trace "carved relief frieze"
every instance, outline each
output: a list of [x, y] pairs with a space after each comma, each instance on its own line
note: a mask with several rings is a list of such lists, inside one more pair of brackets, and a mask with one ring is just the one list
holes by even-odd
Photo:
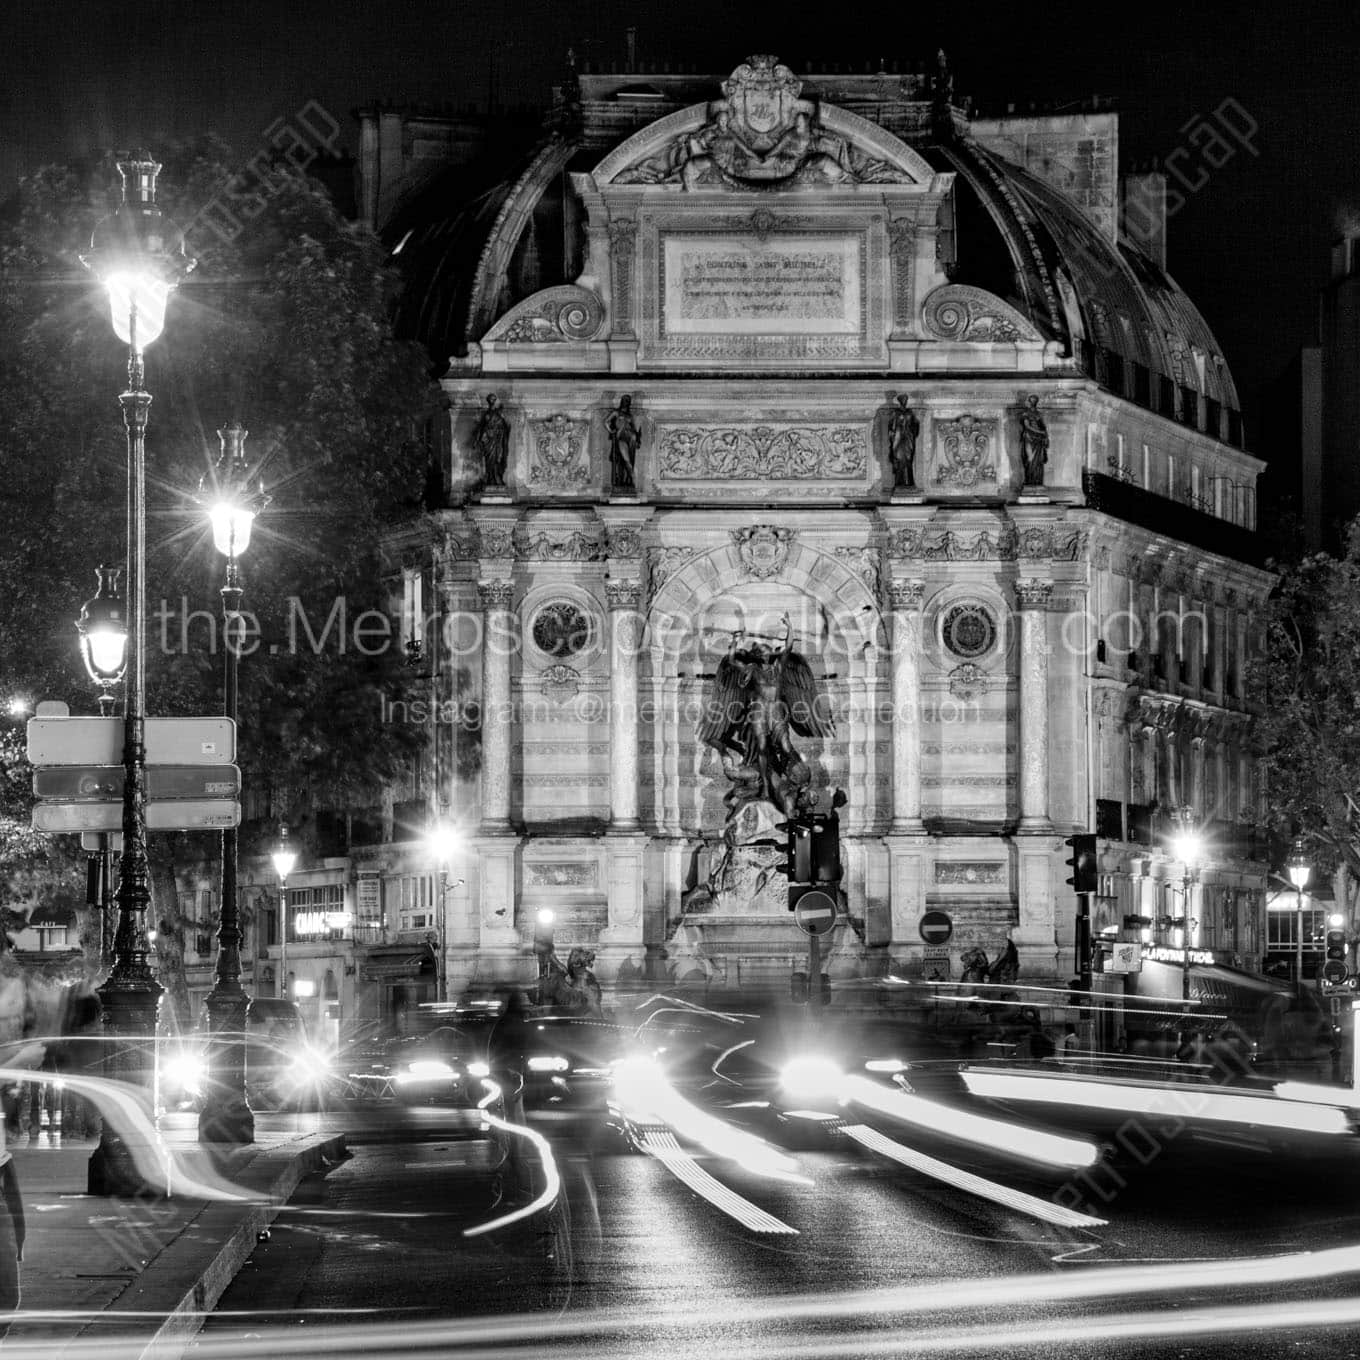
[[1017, 542], [1017, 558], [1028, 560], [1076, 561], [1086, 549], [1087, 532], [1074, 529], [1060, 529], [1049, 526], [1031, 526], [1020, 533]]
[[477, 554], [482, 560], [495, 559], [513, 559], [515, 551], [513, 526], [497, 524], [481, 526], [478, 531], [477, 546]]
[[464, 561], [473, 560], [480, 556], [477, 530], [474, 527], [471, 531], [460, 535], [450, 531], [445, 534], [444, 551], [446, 561]]
[[997, 418], [966, 415], [958, 418], [934, 421], [935, 460], [934, 481], [936, 485], [968, 491], [996, 479], [994, 448], [997, 426]]
[[953, 862], [937, 862], [935, 866], [935, 883], [948, 885], [975, 884], [998, 884], [1005, 881], [1006, 866], [1004, 862], [973, 862], [957, 861]]
[[501, 340], [508, 344], [584, 342], [596, 337], [603, 324], [603, 305], [596, 294], [578, 285], [568, 284], [543, 290], [514, 307], [489, 333], [484, 343]]
[[564, 703], [576, 696], [581, 686], [581, 675], [576, 669], [564, 663], [559, 663], [547, 667], [540, 675], [539, 684], [542, 691], [549, 700], [556, 703]]
[[778, 575], [786, 564], [794, 536], [794, 530], [770, 525], [757, 525], [747, 528], [729, 531], [746, 574], [759, 579], [768, 579]]
[[529, 886], [572, 887], [596, 887], [598, 882], [598, 864], [587, 862], [526, 863]]
[[658, 431], [658, 460], [661, 479], [672, 481], [705, 480], [855, 480], [863, 477], [867, 466], [868, 428], [845, 425], [806, 425], [799, 426], [663, 427]]
[[926, 332], [944, 340], [980, 343], [1014, 343], [1020, 341], [1037, 341], [1042, 338], [1033, 326], [1022, 314], [998, 297], [982, 289], [961, 284], [946, 284], [932, 291], [922, 304], [922, 318]]
[[554, 536], [541, 530], [532, 536], [525, 533], [518, 543], [520, 557], [524, 560], [559, 561], [596, 561], [602, 558], [601, 542], [596, 534], [577, 530], [564, 535]]
[[529, 478], [530, 483], [556, 489], [570, 489], [582, 487], [589, 481], [588, 440], [588, 423], [560, 413], [529, 421], [533, 455]]

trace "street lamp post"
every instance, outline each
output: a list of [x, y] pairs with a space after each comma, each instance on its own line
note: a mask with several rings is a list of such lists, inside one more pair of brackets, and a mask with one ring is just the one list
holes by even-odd
[[1303, 979], [1303, 944], [1304, 924], [1303, 895], [1311, 874], [1311, 864], [1306, 854], [1303, 837], [1296, 837], [1285, 865], [1288, 878], [1296, 890], [1295, 990], [1296, 996], [1301, 995]]
[[287, 825], [281, 825], [279, 843], [271, 857], [280, 886], [280, 967], [279, 996], [288, 999], [287, 974], [287, 939], [288, 933], [287, 880], [297, 862], [297, 856], [289, 844]]
[[[209, 1033], [207, 1089], [198, 1127], [199, 1142], [242, 1144], [253, 1142], [254, 1123], [246, 1092], [245, 1016], [249, 1000], [241, 982], [241, 932], [237, 882], [238, 832], [235, 825], [222, 829], [221, 896], [214, 986], [206, 1000]], [[226, 577], [222, 588], [224, 661], [224, 715], [235, 725], [238, 708], [238, 672], [243, 584], [238, 564], [249, 545], [253, 520], [269, 501], [261, 488], [250, 489], [244, 446], [247, 431], [235, 422], [218, 432], [222, 450], [213, 477], [215, 486], [209, 509], [215, 547], [226, 559]], [[201, 502], [206, 499], [206, 477], [199, 487]]]
[[[145, 1086], [149, 1040], [154, 1036], [162, 990], [149, 965], [144, 921], [151, 902], [145, 819], [145, 434], [152, 397], [144, 388], [144, 350], [162, 331], [169, 294], [195, 263], [185, 253], [182, 235], [161, 213], [155, 201], [156, 178], [161, 167], [147, 152], [136, 152], [117, 164], [122, 180], [122, 200], [117, 210], [94, 228], [90, 250], [81, 258], [107, 290], [114, 331], [128, 345], [128, 387], [120, 397], [127, 437], [128, 475], [127, 514], [127, 614], [130, 659], [125, 688], [123, 830], [112, 969], [99, 993], [106, 1037], [139, 1041], [106, 1044], [105, 1075]], [[89, 1164], [88, 1187], [92, 1194], [134, 1194], [145, 1185], [119, 1133], [105, 1119], [100, 1143]]]
[[1190, 1022], [1189, 1004], [1191, 1000], [1191, 932], [1194, 923], [1191, 916], [1191, 894], [1203, 848], [1201, 837], [1195, 825], [1192, 808], [1185, 806], [1177, 810], [1171, 844], [1172, 853], [1182, 864], [1182, 999], [1184, 1007], [1184, 1026], [1182, 1034], [1182, 1048], [1190, 1042], [1193, 1032]]
[[[76, 625], [80, 638], [82, 656], [89, 674], [99, 689], [98, 701], [101, 717], [112, 717], [116, 703], [112, 688], [123, 678], [127, 660], [127, 621], [119, 590], [120, 568], [101, 564], [97, 569], [97, 594], [83, 604]], [[101, 832], [99, 838], [97, 892], [90, 897], [97, 900], [100, 917], [100, 965], [108, 960], [110, 952], [113, 851], [111, 833]]]
[[446, 921], [447, 911], [446, 900], [449, 887], [463, 883], [461, 879], [454, 884], [449, 883], [449, 864], [461, 845], [461, 837], [453, 824], [441, 819], [431, 827], [426, 836], [426, 844], [439, 867], [439, 887], [436, 908], [436, 934], [438, 954], [436, 973], [436, 1001], [441, 1002], [447, 1001], [447, 936]]

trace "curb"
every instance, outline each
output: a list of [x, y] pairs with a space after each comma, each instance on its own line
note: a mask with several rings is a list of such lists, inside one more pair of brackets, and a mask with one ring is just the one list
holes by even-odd
[[[120, 1323], [111, 1346], [106, 1338], [100, 1349], [106, 1355], [151, 1360], [181, 1360], [209, 1314], [257, 1246], [259, 1234], [273, 1223], [304, 1177], [331, 1168], [348, 1157], [345, 1134], [315, 1134], [295, 1142], [262, 1150], [237, 1173], [244, 1185], [260, 1199], [243, 1211], [238, 1204], [206, 1202], [109, 1308], [89, 1323], [73, 1341], [83, 1349], [111, 1322]], [[118, 1315], [128, 1314], [125, 1327]], [[139, 1334], [139, 1328], [149, 1329], [150, 1335]]]

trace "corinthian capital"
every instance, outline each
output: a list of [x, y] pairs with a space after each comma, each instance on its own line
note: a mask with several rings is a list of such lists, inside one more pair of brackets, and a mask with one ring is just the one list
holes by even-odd
[[1017, 605], [1020, 610], [1044, 610], [1048, 608], [1053, 594], [1053, 583], [1049, 581], [1031, 580], [1020, 580], [1015, 583], [1015, 590]]
[[494, 580], [490, 581], [479, 581], [477, 587], [480, 604], [484, 611], [507, 611], [511, 609], [513, 597], [513, 587], [510, 581]]
[[889, 593], [891, 606], [894, 611], [912, 611], [921, 609], [924, 595], [924, 582], [909, 580], [894, 580], [889, 583]]

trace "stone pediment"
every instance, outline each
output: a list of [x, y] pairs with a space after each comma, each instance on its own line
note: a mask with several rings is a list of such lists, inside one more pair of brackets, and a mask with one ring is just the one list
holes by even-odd
[[922, 316], [925, 332], [934, 338], [975, 343], [999, 343], [1042, 342], [1043, 338], [1028, 318], [997, 296], [983, 289], [966, 285], [946, 284], [931, 291], [922, 304]]
[[598, 295], [579, 285], [568, 284], [551, 287], [534, 294], [517, 304], [494, 324], [483, 340], [511, 344], [583, 342], [595, 338], [603, 326], [604, 310]]
[[722, 86], [723, 98], [682, 110], [643, 129], [604, 158], [593, 175], [597, 185], [669, 185], [685, 190], [770, 190], [825, 185], [927, 185], [936, 174], [920, 155], [887, 131], [847, 111], [801, 97], [801, 80], [772, 56], [749, 57]]

